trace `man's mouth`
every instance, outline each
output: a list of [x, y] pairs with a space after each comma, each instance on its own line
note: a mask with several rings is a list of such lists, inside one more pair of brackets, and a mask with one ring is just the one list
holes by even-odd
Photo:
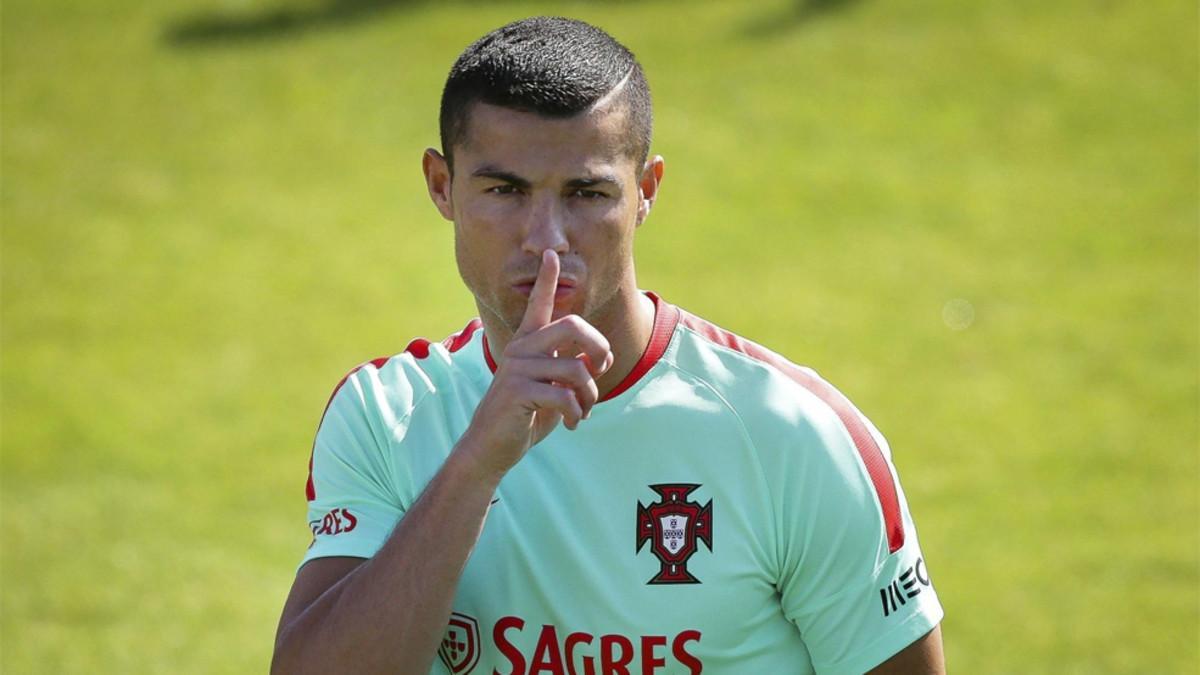
[[[555, 297], [556, 301], [568, 297], [571, 293], [575, 291], [576, 287], [573, 281], [564, 279], [560, 279], [555, 290]], [[527, 298], [531, 295], [535, 282], [529, 281], [527, 282], [520, 282], [513, 285], [514, 290], [521, 295]]]

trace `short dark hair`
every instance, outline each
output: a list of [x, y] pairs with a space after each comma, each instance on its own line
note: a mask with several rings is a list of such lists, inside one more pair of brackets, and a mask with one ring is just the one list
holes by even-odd
[[567, 118], [586, 111], [619, 86], [614, 102], [625, 106], [629, 139], [627, 150], [641, 168], [648, 154], [652, 131], [652, 114], [650, 92], [641, 67], [632, 53], [604, 31], [581, 21], [559, 17], [535, 17], [514, 22], [492, 31], [466, 48], [452, 67], [443, 91], [440, 110], [440, 129], [443, 152], [453, 169], [452, 148], [463, 140], [468, 127], [470, 107], [480, 102], [554, 118]]

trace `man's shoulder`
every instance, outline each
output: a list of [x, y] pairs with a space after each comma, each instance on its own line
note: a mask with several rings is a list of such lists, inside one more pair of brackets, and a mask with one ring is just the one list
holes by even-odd
[[845, 395], [811, 368], [801, 365], [774, 351], [684, 310], [680, 310], [679, 335], [671, 354], [673, 365], [713, 389], [741, 419], [751, 436], [763, 439], [777, 439], [781, 437], [823, 439], [822, 446], [828, 446], [831, 439], [845, 438], [864, 453], [874, 455], [881, 440], [871, 424]]
[[487, 359], [481, 321], [475, 317], [463, 329], [437, 342], [422, 338], [415, 338], [400, 352], [360, 363], [349, 370], [335, 386], [327, 404], [326, 409], [339, 399], [349, 397], [394, 409], [414, 406], [426, 394], [454, 386], [456, 380], [470, 375], [471, 371], [485, 366], [473, 362]]
[[745, 403], [774, 401], [779, 399], [785, 392], [812, 391], [819, 388], [824, 381], [811, 368], [797, 364], [788, 358], [758, 343], [680, 308], [678, 326], [679, 338], [672, 352], [672, 362], [679, 368], [705, 381], [708, 385]]

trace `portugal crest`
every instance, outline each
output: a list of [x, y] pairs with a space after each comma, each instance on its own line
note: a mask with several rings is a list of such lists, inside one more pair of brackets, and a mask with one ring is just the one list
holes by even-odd
[[712, 552], [712, 500], [702, 506], [697, 502], [688, 501], [688, 495], [701, 486], [697, 484], [661, 484], [649, 486], [660, 496], [660, 501], [644, 506], [638, 502], [637, 549], [639, 553], [646, 543], [650, 541], [650, 549], [660, 562], [661, 566], [660, 572], [649, 580], [647, 584], [677, 584], [700, 583], [686, 568], [687, 561], [698, 549], [697, 540], [702, 541]]
[[478, 662], [480, 657], [479, 631], [476, 619], [464, 614], [455, 612], [451, 614], [445, 635], [439, 647], [438, 654], [446, 668], [455, 675], [464, 675], [471, 672]]

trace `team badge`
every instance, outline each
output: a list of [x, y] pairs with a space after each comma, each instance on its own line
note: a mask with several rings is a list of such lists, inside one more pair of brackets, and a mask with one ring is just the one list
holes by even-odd
[[648, 486], [660, 496], [661, 501], [645, 506], [638, 502], [637, 549], [638, 554], [649, 541], [651, 551], [658, 559], [661, 565], [660, 572], [649, 580], [647, 584], [679, 584], [702, 583], [686, 569], [687, 560], [698, 550], [697, 540], [702, 541], [712, 552], [712, 500], [703, 505], [687, 500], [689, 494], [701, 486], [697, 484], [660, 484]]
[[438, 651], [440, 658], [449, 671], [455, 675], [464, 675], [471, 672], [478, 662], [480, 657], [479, 634], [478, 625], [475, 619], [464, 614], [453, 612]]

